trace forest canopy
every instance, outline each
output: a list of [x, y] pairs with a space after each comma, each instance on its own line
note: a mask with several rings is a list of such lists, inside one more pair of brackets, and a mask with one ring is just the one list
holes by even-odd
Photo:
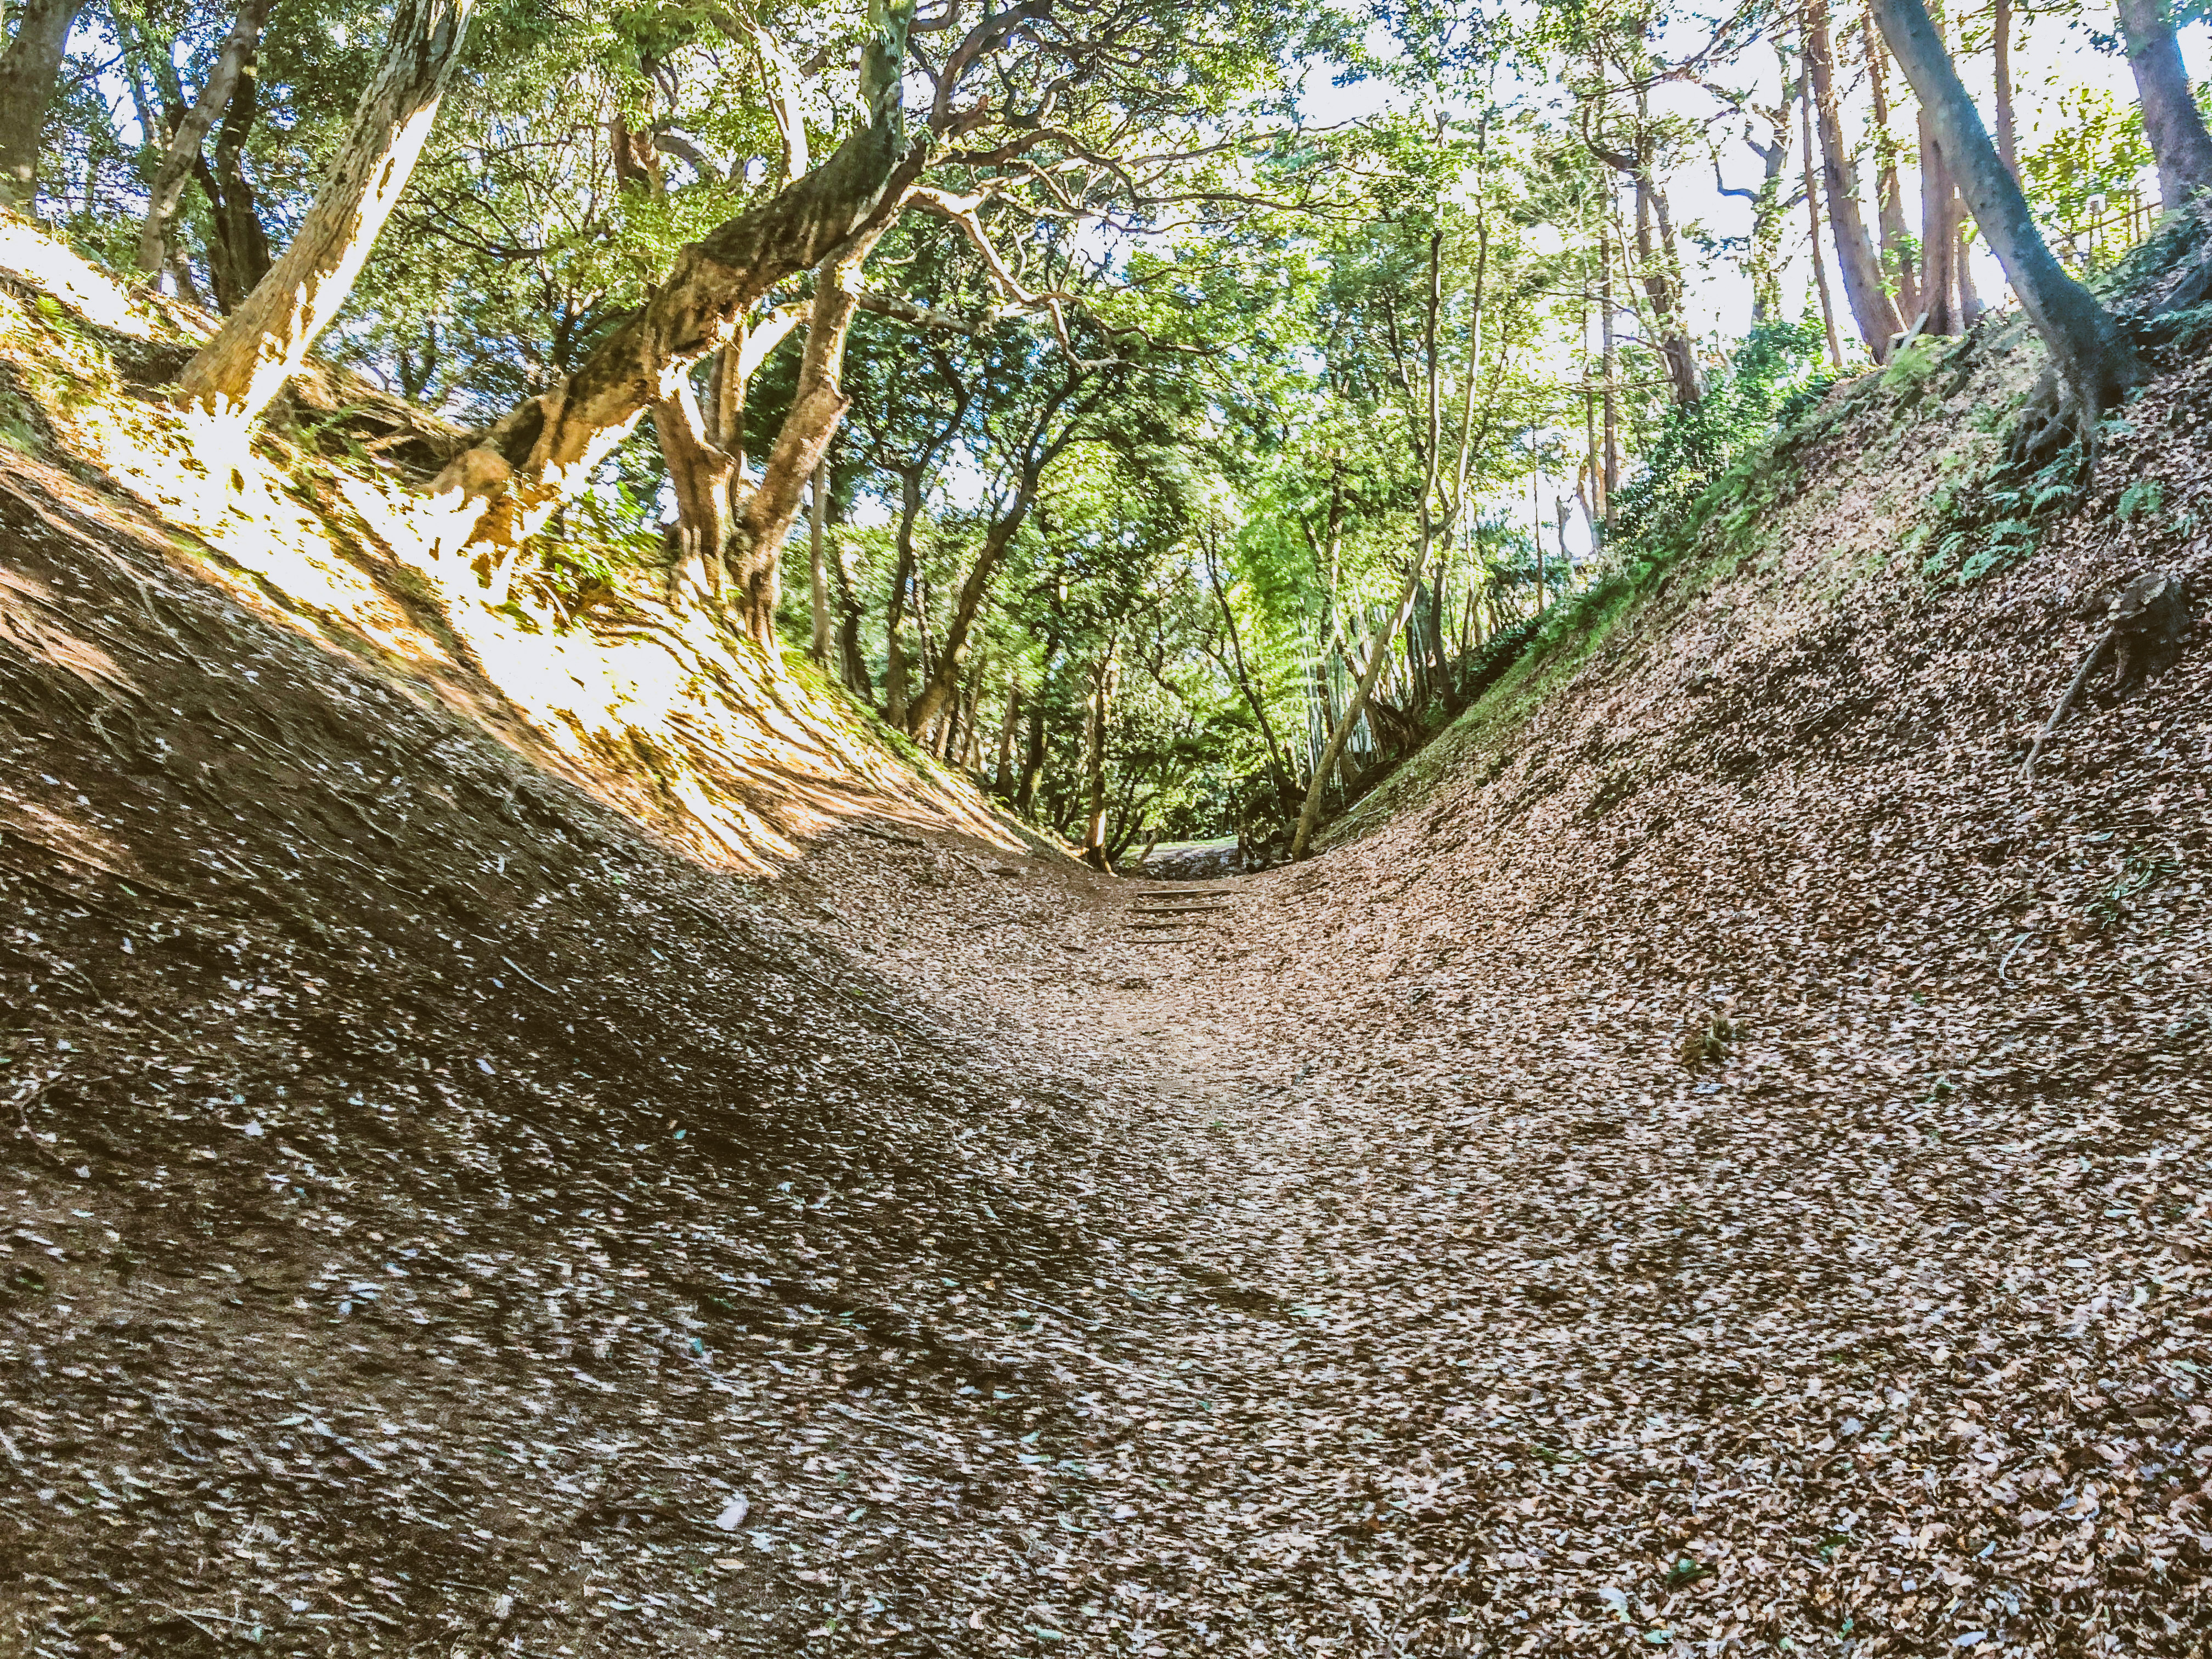
[[1109, 863], [1156, 839], [1229, 835], [1280, 853], [1449, 720], [1543, 634], [1613, 605], [1678, 551], [1700, 503], [1840, 377], [1925, 352], [2016, 306], [2048, 346], [2052, 374], [2010, 436], [2020, 468], [2093, 465], [2098, 426], [2142, 374], [2095, 280], [2212, 178], [2212, 149], [2172, 15], [2154, 0], [2021, 8], [2006, 0], [1683, 8], [1574, 1], [1359, 8], [1204, 0], [768, 5], [483, 0], [21, 0], [0, 65], [0, 189], [81, 251], [207, 317], [207, 343], [177, 371], [176, 399], [216, 428], [299, 431], [285, 386], [314, 350], [424, 412], [409, 476], [497, 602], [540, 627], [588, 628], [650, 594], [811, 659], [893, 728]]

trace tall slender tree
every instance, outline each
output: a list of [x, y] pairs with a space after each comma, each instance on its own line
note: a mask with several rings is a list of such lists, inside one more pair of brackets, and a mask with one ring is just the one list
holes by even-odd
[[2144, 370], [2131, 342], [2094, 295], [2063, 271], [2045, 242], [2018, 184], [2003, 165], [1921, 0], [1872, 0], [1885, 39], [1920, 100], [1966, 203], [2049, 351], [2063, 389], [2067, 424], [2093, 452], [2097, 420], [2142, 378]]
[[137, 253], [139, 269], [155, 282], [171, 264], [171, 227], [187, 185], [203, 158], [203, 143], [229, 104], [240, 80], [257, 49], [275, 0], [243, 0], [220, 46], [199, 95], [178, 122], [159, 158], [149, 190], [149, 205], [141, 226]]
[[2197, 105], [2179, 51], [2172, 19], [2164, 0], [2118, 0], [2118, 9], [2130, 64], [2137, 87], [2145, 131], [2157, 166], [2164, 204], [2169, 210], [2186, 204], [2212, 183], [2212, 137]]
[[1845, 140], [1838, 108], [1826, 0], [1806, 0], [1803, 21], [1804, 53], [1819, 131], [1828, 223], [1848, 305], [1863, 339], [1876, 362], [1884, 361], [1902, 326], [1882, 275], [1879, 253], [1864, 222], [1857, 197], [1855, 167]]

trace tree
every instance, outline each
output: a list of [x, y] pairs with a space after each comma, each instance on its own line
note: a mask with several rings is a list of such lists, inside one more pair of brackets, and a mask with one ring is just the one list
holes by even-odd
[[1920, 295], [1918, 263], [1913, 255], [1906, 230], [1899, 163], [1900, 149], [1891, 125], [1884, 48], [1870, 8], [1861, 15], [1861, 29], [1870, 94], [1876, 167], [1877, 216], [1883, 271], [1903, 316], [1917, 320], [1923, 308]]
[[1883, 280], [1880, 258], [1860, 211], [1851, 158], [1844, 141], [1833, 87], [1833, 57], [1826, 0], [1806, 0], [1803, 24], [1805, 57], [1820, 138], [1828, 223], [1848, 304], [1865, 344], [1877, 362], [1885, 360], [1902, 325]]
[[2137, 87], [2146, 133], [2156, 160], [2164, 204], [2169, 210], [2184, 206], [2212, 183], [2212, 139], [2196, 102], [2177, 42], [2172, 20], [2163, 0], [2117, 0], [2129, 63]]
[[[1079, 441], [1092, 435], [1089, 422], [1123, 380], [1124, 365], [1113, 361], [1092, 362], [1073, 356], [1042, 382], [1035, 398], [1000, 413], [1003, 473], [986, 522], [982, 541], [962, 580], [936, 653], [935, 665], [907, 708], [907, 730], [919, 737], [940, 716], [954, 696], [966, 659], [967, 647], [994, 576], [1023, 530], [1051, 466]], [[1030, 372], [1044, 368], [1032, 360]]]
[[415, 166], [461, 51], [473, 0], [399, 0], [379, 70], [361, 100], [347, 138], [293, 241], [212, 339], [188, 364], [180, 379], [179, 400], [231, 422], [251, 422], [301, 365], [310, 348], [339, 312]]
[[2064, 273], [2044, 241], [2019, 185], [2002, 161], [1920, 0], [1872, 0], [1883, 36], [1920, 100], [1967, 204], [2049, 351], [2063, 392], [2063, 424], [2093, 453], [2097, 420], [2143, 378], [2144, 371], [2132, 343], [2091, 293]]
[[149, 188], [148, 208], [142, 224], [137, 252], [140, 270], [156, 282], [171, 261], [170, 229], [185, 187], [202, 156], [202, 147], [209, 131], [229, 104], [240, 80], [257, 47], [275, 0], [243, 0], [197, 100], [179, 121], [160, 159]]
[[18, 13], [16, 33], [0, 58], [0, 197], [27, 212], [35, 198], [40, 139], [70, 32], [84, 0], [26, 0]]
[[[581, 485], [649, 410], [684, 404], [690, 367], [730, 342], [745, 315], [781, 281], [824, 264], [862, 235], [881, 230], [922, 169], [929, 143], [908, 144], [900, 86], [915, 0], [872, 0], [860, 79], [864, 121], [819, 167], [684, 247], [645, 305], [606, 334], [572, 373], [508, 412], [450, 465], [431, 488], [452, 514], [451, 539], [457, 548], [508, 557], [562, 499]], [[1017, 23], [1000, 15], [978, 25], [963, 46], [971, 57]], [[781, 510], [778, 501], [764, 501], [761, 523]]]

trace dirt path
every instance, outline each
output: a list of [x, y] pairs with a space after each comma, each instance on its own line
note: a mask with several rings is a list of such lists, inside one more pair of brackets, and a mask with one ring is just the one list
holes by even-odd
[[[1004, 1022], [1010, 1048], [1121, 1104], [1137, 1173], [1121, 1215], [1146, 1225], [1062, 1306], [1060, 1332], [1124, 1368], [1098, 1378], [1091, 1431], [1115, 1452], [1090, 1468], [1094, 1502], [1118, 1520], [1069, 1553], [1063, 1573], [1096, 1573], [1090, 1598], [1045, 1595], [1030, 1620], [1116, 1651], [1617, 1652], [1624, 1645], [1850, 1650], [2065, 1650], [2091, 1617], [2148, 1651], [2187, 1652], [2206, 1627], [2208, 1413], [2171, 1358], [2197, 1351], [2212, 1309], [2186, 1257], [2205, 1242], [2199, 1168], [2174, 1170], [2204, 1138], [2166, 1118], [2124, 1129], [2090, 1107], [2039, 1110], [2032, 1143], [2015, 1115], [1836, 1072], [1881, 996], [1785, 1009], [1769, 987], [1737, 987], [1738, 1018], [1759, 1009], [1757, 1034], [1732, 1033], [1725, 1064], [1685, 1065], [1680, 1026], [1638, 977], [1559, 974], [1548, 951], [1472, 952], [1486, 900], [1382, 843], [1195, 895], [1185, 888], [1081, 879], [1066, 910], [1030, 897], [975, 915], [899, 965], [914, 992]], [[2087, 1134], [2106, 1158], [2133, 1155], [2160, 1206], [2113, 1210], [2039, 1149]], [[1135, 1297], [1172, 1311], [1139, 1345], [1101, 1346]], [[1194, 910], [1181, 937], [1150, 933], [1161, 908]]]
[[[14, 642], [0, 658], [0, 978], [8, 1215], [0, 1257], [0, 1653], [42, 1656], [1128, 1653], [2136, 1652], [2201, 1659], [2212, 1531], [2203, 851], [2212, 693], [2200, 652], [2143, 708], [2085, 712], [2030, 798], [1982, 671], [2006, 635], [1937, 616], [1811, 654], [1776, 620], [1562, 698], [1353, 847], [1234, 884], [1126, 884], [945, 834], [851, 830], [770, 883], [732, 880], [414, 697], [51, 504], [0, 505]], [[1905, 678], [1959, 724], [1929, 740], [1913, 698], [1833, 700]], [[1625, 781], [1618, 755], [1636, 745], [1682, 763]]]

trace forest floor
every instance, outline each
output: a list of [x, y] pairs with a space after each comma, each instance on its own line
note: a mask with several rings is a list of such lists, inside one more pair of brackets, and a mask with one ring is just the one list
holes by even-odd
[[[2143, 686], [2098, 681], [2028, 781], [2020, 760], [2090, 635], [2079, 601], [2152, 565], [2212, 575], [2211, 362], [2154, 387], [2091, 495], [2023, 561], [1971, 583], [1929, 580], [1909, 533], [1998, 373], [1897, 411], [1847, 401], [1758, 541], [1686, 564], [1622, 626], [1489, 698], [1309, 862], [1233, 881], [1122, 882], [1023, 844], [980, 809], [875, 781], [834, 787], [835, 742], [767, 708], [807, 767], [753, 753], [744, 788], [601, 734], [556, 752], [463, 635], [416, 680], [322, 617], [306, 627], [103, 481], [14, 456], [0, 477], [0, 1654], [795, 1654], [2143, 1653], [2202, 1659], [2212, 1624], [2212, 1067], [2207, 1067], [2212, 655], [2199, 645]], [[711, 752], [694, 705], [652, 727]], [[2161, 482], [2163, 517], [2119, 509], [2143, 479]]]

